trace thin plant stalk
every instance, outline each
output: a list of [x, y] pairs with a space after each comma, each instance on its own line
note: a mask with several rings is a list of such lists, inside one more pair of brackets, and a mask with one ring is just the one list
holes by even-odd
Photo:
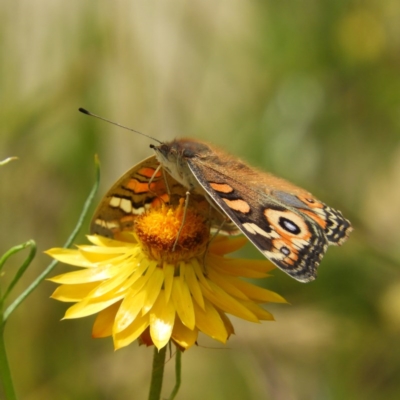
[[175, 385], [168, 399], [169, 400], [174, 400], [180, 388], [181, 382], [181, 359], [182, 353], [181, 351], [178, 347], [176, 352], [175, 359]]
[[2, 325], [0, 329], [0, 377], [4, 392], [4, 394], [7, 400], [15, 400], [17, 399], [13, 383], [11, 376], [11, 372], [8, 361], [4, 338], [4, 325]]
[[151, 379], [150, 390], [148, 400], [160, 400], [163, 380], [165, 360], [166, 356], [166, 350], [167, 346], [166, 346], [159, 350], [155, 346], [154, 349], [153, 362], [152, 371], [152, 375]]

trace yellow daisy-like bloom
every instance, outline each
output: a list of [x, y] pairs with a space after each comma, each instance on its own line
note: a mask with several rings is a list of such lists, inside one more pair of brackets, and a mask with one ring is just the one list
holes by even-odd
[[87, 236], [92, 245], [81, 245], [76, 249], [57, 248], [49, 250], [47, 254], [60, 261], [84, 269], [55, 276], [50, 280], [60, 285], [51, 296], [60, 301], [76, 303], [67, 310], [64, 319], [79, 318], [98, 313], [93, 327], [92, 336], [98, 338], [112, 335], [116, 349], [126, 346], [137, 339], [148, 345], [154, 344], [160, 350], [171, 340], [181, 348], [186, 349], [196, 343], [199, 331], [225, 344], [234, 330], [227, 313], [252, 322], [263, 320], [273, 320], [273, 316], [258, 304], [270, 302], [286, 302], [280, 295], [244, 281], [240, 277], [261, 278], [274, 268], [271, 262], [228, 258], [224, 255], [242, 247], [247, 240], [241, 237], [232, 239], [222, 236], [210, 240], [209, 226], [199, 214], [189, 208], [182, 224], [184, 212], [182, 203], [177, 207], [164, 206], [144, 213], [136, 219], [133, 233], [124, 232], [111, 239], [96, 235]]

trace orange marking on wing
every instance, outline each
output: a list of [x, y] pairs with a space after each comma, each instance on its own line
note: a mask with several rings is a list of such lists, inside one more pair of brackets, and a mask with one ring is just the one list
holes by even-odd
[[214, 183], [210, 183], [210, 186], [215, 190], [218, 192], [223, 193], [231, 193], [233, 192], [233, 188], [230, 185], [226, 184]]
[[276, 225], [275, 230], [278, 232], [285, 244], [291, 244], [291, 241], [292, 239], [295, 235], [292, 234], [277, 226]]
[[293, 266], [295, 262], [297, 262], [299, 257], [298, 256], [298, 250], [294, 248], [290, 240], [287, 240], [283, 238], [281, 238], [273, 241], [273, 245], [279, 252], [282, 247], [286, 247], [290, 250], [290, 254], [284, 259], [287, 264]]
[[163, 204], [168, 203], [170, 199], [169, 200], [169, 195], [166, 193], [164, 193], [164, 194], [160, 196], [155, 198], [151, 203], [151, 206], [154, 207], [158, 207], [162, 205]]
[[247, 213], [250, 211], [250, 207], [248, 203], [245, 201], [240, 199], [234, 200], [230, 200], [223, 198], [223, 199], [228, 206], [229, 207], [233, 210], [243, 213]]
[[292, 253], [290, 254], [289, 259], [295, 262], [297, 262], [299, 257], [298, 256], [298, 251], [294, 249], [292, 249]]
[[156, 188], [156, 183], [152, 182], [149, 186], [148, 182], [141, 182], [136, 179], [130, 179], [126, 185], [126, 188], [131, 190], [136, 193], [145, 193], [150, 191], [154, 191]]
[[[286, 247], [289, 247], [292, 253], [298, 253], [298, 249], [296, 249], [293, 245], [293, 239], [297, 237], [296, 236], [287, 232], [279, 227], [275, 227], [275, 228], [277, 232], [280, 236], [280, 240], [283, 242]], [[296, 238], [301, 239], [307, 241], [311, 237], [311, 233], [307, 232], [302, 235], [301, 237]]]
[[314, 213], [310, 211], [306, 210], [303, 209], [302, 212], [312, 218], [321, 228], [325, 229], [327, 224], [327, 222], [323, 219]]
[[289, 257], [290, 258], [286, 258], [285, 261], [286, 264], [293, 266], [294, 262], [294, 260]]
[[154, 177], [157, 178], [161, 177], [161, 171], [159, 171], [155, 174], [155, 168], [145, 167], [138, 171], [138, 175], [139, 174], [145, 177], [150, 178]]
[[136, 217], [132, 215], [126, 215], [128, 216], [123, 216], [120, 220], [121, 223], [125, 224], [131, 222], [133, 222], [134, 218]]
[[[314, 198], [310, 195], [311, 196], [306, 196], [298, 195], [297, 197], [309, 207], [312, 208], [317, 208], [321, 209], [324, 208], [324, 204]], [[311, 202], [309, 201], [310, 199], [311, 201]]]

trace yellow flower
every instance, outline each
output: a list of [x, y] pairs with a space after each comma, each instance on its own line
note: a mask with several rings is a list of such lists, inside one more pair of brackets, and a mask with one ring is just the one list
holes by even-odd
[[159, 350], [171, 340], [181, 348], [186, 349], [196, 343], [199, 331], [225, 344], [234, 329], [226, 313], [248, 321], [273, 320], [273, 316], [261, 307], [260, 303], [286, 301], [278, 294], [247, 282], [239, 278], [263, 278], [274, 267], [270, 262], [229, 258], [224, 255], [242, 247], [247, 240], [242, 237], [232, 239], [222, 236], [210, 239], [209, 226], [201, 216], [188, 207], [185, 217], [182, 203], [174, 208], [165, 205], [147, 212], [136, 218], [134, 232], [124, 232], [111, 239], [96, 235], [87, 236], [92, 245], [80, 245], [76, 250], [59, 248], [48, 250], [47, 254], [60, 261], [84, 269], [55, 276], [50, 280], [60, 285], [51, 296], [60, 301], [76, 303], [67, 310], [64, 318], [78, 318], [98, 314], [92, 330], [93, 338], [112, 336], [116, 350], [138, 339], [147, 345], [154, 344]]

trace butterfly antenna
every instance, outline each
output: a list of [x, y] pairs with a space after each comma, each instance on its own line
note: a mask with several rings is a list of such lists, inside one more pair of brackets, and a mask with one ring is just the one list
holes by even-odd
[[94, 117], [112, 124], [122, 128], [139, 134], [148, 138], [161, 144], [163, 144], [163, 142], [159, 141], [159, 140], [141, 132], [131, 128], [125, 126], [115, 122], [102, 117], [92, 113], [87, 110], [83, 108], [79, 108], [79, 111], [84, 114]]

